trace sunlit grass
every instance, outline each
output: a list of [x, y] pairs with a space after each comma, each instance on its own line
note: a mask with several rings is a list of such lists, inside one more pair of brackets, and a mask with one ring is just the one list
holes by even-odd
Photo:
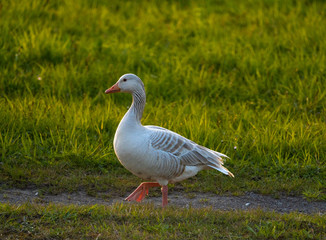
[[118, 163], [113, 151], [112, 140], [118, 123], [130, 105], [131, 97], [121, 94], [106, 96], [103, 92], [115, 82], [120, 75], [129, 72], [137, 73], [144, 80], [148, 98], [142, 123], [163, 126], [179, 133], [203, 145], [226, 154], [231, 158], [225, 164], [237, 178], [231, 179], [212, 171], [202, 172], [196, 177], [181, 183], [186, 191], [207, 191], [219, 193], [236, 194], [251, 191], [276, 195], [282, 193], [300, 195], [313, 199], [325, 199], [326, 120], [325, 105], [326, 100], [325, 59], [326, 42], [325, 13], [326, 6], [323, 2], [279, 1], [248, 1], [244, 2], [226, 1], [201, 3], [193, 1], [151, 3], [145, 2], [125, 2], [85, 1], [44, 2], [40, 1], [10, 1], [2, 3], [0, 22], [1, 37], [0, 42], [0, 177], [3, 187], [25, 187], [31, 185], [51, 192], [72, 191], [84, 189], [89, 192], [111, 189], [117, 193], [136, 186], [138, 181]]
[[9, 237], [13, 238], [36, 239], [119, 239], [135, 238], [148, 239], [323, 239], [325, 235], [325, 226], [326, 220], [325, 216], [315, 215], [311, 216], [297, 213], [281, 214], [272, 212], [254, 211], [215, 211], [209, 208], [200, 210], [191, 208], [187, 209], [173, 208], [169, 207], [163, 210], [150, 205], [146, 206], [115, 204], [109, 207], [101, 206], [71, 206], [53, 205], [43, 206], [35, 204], [27, 204], [15, 206], [0, 203], [0, 236], [4, 238]]

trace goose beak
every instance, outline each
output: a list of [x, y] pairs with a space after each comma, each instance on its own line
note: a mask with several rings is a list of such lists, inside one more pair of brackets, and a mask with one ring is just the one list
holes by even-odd
[[105, 91], [105, 94], [113, 93], [118, 92], [120, 92], [120, 89], [117, 82], [116, 84], [115, 84], [110, 88]]

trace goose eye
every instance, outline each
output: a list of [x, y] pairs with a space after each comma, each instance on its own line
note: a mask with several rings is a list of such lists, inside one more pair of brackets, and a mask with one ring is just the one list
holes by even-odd
[[128, 81], [126, 80], [128, 79], [123, 79], [124, 82]]

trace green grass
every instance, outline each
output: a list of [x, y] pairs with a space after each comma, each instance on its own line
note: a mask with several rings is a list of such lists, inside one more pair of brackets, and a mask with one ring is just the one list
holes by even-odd
[[321, 1], [178, 1], [155, 2], [139, 1], [81, 1], [3, 1], [0, 5], [0, 179], [2, 188], [19, 187], [34, 187], [55, 193], [82, 189], [92, 194], [101, 191], [109, 191], [123, 196], [142, 181], [125, 170], [118, 162], [113, 150], [112, 141], [116, 127], [131, 102], [130, 96], [123, 94], [106, 96], [103, 91], [112, 85], [123, 73], [132, 72], [140, 76], [144, 81], [148, 96], [143, 123], [163, 126], [179, 133], [203, 145], [226, 154], [230, 157], [225, 166], [236, 176], [233, 180], [214, 171], [202, 172], [195, 177], [178, 184], [186, 191], [202, 191], [223, 194], [239, 194], [250, 191], [277, 196], [281, 194], [298, 195], [311, 199], [326, 200], [326, 110], [326, 57], [326, 4]]
[[281, 214], [257, 210], [253, 211], [215, 211], [211, 209], [192, 209], [168, 208], [164, 210], [155, 208], [151, 205], [144, 206], [115, 204], [109, 207], [95, 205], [91, 206], [67, 206], [53, 205], [43, 206], [35, 204], [27, 204], [19, 206], [13, 206], [5, 204], [0, 204], [0, 238], [5, 239], [129, 239], [323, 239], [325, 232], [326, 217], [318, 215], [309, 216], [297, 213]]

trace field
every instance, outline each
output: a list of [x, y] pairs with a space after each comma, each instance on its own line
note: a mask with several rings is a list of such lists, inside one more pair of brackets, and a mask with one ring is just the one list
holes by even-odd
[[[131, 102], [131, 97], [126, 94], [105, 95], [104, 91], [116, 82], [122, 74], [130, 72], [137, 74], [145, 83], [147, 102], [142, 123], [168, 128], [200, 144], [230, 156], [224, 165], [235, 175], [234, 179], [213, 171], [204, 171], [187, 181], [169, 186], [172, 192], [203, 192], [238, 196], [250, 192], [277, 197], [296, 196], [315, 201], [326, 202], [326, 27], [326, 4], [322, 1], [259, 0], [241, 1], [123, 1], [86, 0], [72, 1], [13, 1], [0, 1], [0, 189], [31, 188], [47, 194], [82, 191], [93, 196], [109, 191], [113, 196], [125, 196], [142, 181], [122, 167], [115, 156], [112, 145], [115, 129]], [[222, 212], [169, 208], [165, 213], [144, 204], [138, 207], [114, 205], [109, 207], [94, 206], [95, 212], [102, 212], [100, 218], [113, 217], [115, 224], [107, 228], [122, 235], [121, 220], [129, 217], [127, 231], [147, 220], [148, 230], [137, 228], [138, 234], [131, 236], [140, 238], [143, 234], [149, 238], [160, 237], [182, 218], [189, 225], [182, 236], [189, 239], [187, 232], [196, 229], [203, 232], [194, 233], [193, 237], [208, 238], [212, 233], [203, 222], [206, 215], [211, 224], [220, 224], [216, 231], [223, 238], [321, 238], [325, 228], [325, 216], [311, 216], [294, 213], [283, 215], [267, 212]], [[28, 235], [33, 237], [58, 239], [81, 236], [92, 239], [103, 236], [92, 235], [105, 229], [91, 213], [93, 207], [63, 206], [22, 206], [17, 208], [9, 204], [0, 204], [0, 236], [20, 236], [17, 230], [25, 211], [39, 230], [53, 224], [63, 232], [73, 232], [69, 235]], [[102, 230], [86, 234], [88, 230], [74, 231], [75, 226], [89, 220]], [[267, 236], [259, 235], [259, 226], [267, 229]], [[234, 228], [234, 222], [240, 222], [244, 227]], [[222, 228], [226, 228], [232, 232], [227, 236]], [[178, 237], [179, 233], [174, 231], [169, 237]], [[157, 225], [150, 226], [151, 219], [155, 219]], [[66, 218], [72, 223], [67, 225], [62, 223]], [[160, 234], [151, 236], [152, 231]], [[287, 220], [294, 224], [286, 225]]]
[[1, 237], [13, 237], [11, 239], [42, 239], [164, 239], [292, 239], [322, 239], [325, 232], [325, 216], [308, 216], [296, 213], [283, 215], [271, 212], [253, 211], [248, 212], [238, 211], [213, 211], [209, 209], [188, 209], [168, 208], [163, 211], [150, 205], [140, 207], [117, 204], [107, 207], [95, 205], [91, 207], [63, 206], [52, 205], [44, 206], [27, 204], [22, 206], [16, 207], [5, 205], [0, 206], [1, 213], [0, 218], [1, 227], [5, 230]]

